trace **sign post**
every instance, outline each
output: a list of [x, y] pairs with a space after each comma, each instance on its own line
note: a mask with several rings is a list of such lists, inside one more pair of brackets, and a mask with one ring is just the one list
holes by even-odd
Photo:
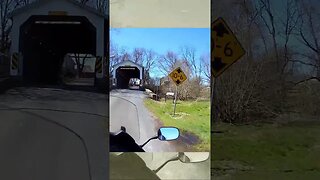
[[176, 86], [176, 90], [174, 104], [174, 114], [175, 116], [176, 108], [177, 94], [178, 92], [178, 86]]
[[211, 26], [211, 72], [213, 77], [212, 80], [214, 81], [212, 86], [212, 98], [211, 102], [212, 112], [210, 112], [214, 115], [213, 120], [217, 120], [218, 116], [217, 97], [216, 89], [217, 89], [216, 85], [217, 77], [219, 76], [228, 68], [245, 54], [245, 51], [236, 37], [226, 23], [222, 18], [219, 18], [213, 22]]
[[158, 78], [157, 77], [155, 82], [156, 88], [156, 99], [157, 101], [160, 100], [159, 97], [159, 91], [161, 84], [161, 80]]
[[214, 102], [218, 103], [217, 102], [216, 96], [217, 98], [216, 91], [216, 78], [212, 78], [213, 83], [212, 88], [211, 95], [212, 99], [211, 104], [211, 113], [213, 117], [212, 119], [215, 120], [217, 120], [218, 116], [218, 110], [216, 104]]
[[182, 71], [180, 67], [177, 68], [170, 73], [169, 75], [173, 81], [176, 85], [176, 90], [174, 104], [174, 114], [173, 114], [175, 117], [176, 109], [177, 98], [178, 90], [178, 86], [182, 84], [186, 79], [187, 81], [187, 78], [183, 71]]

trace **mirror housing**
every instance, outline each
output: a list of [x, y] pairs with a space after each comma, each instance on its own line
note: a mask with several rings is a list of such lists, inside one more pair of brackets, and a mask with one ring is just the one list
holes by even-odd
[[169, 141], [177, 139], [180, 135], [179, 129], [175, 127], [161, 127], [158, 131], [158, 139], [162, 141]]
[[178, 159], [183, 163], [197, 163], [205, 161], [209, 158], [210, 155], [209, 152], [179, 152], [178, 157]]
[[140, 145], [141, 148], [145, 146], [149, 141], [154, 139], [158, 139], [162, 141], [169, 141], [177, 139], [180, 135], [179, 129], [175, 127], [162, 127], [158, 130], [158, 134], [155, 136], [147, 140], [144, 144]]

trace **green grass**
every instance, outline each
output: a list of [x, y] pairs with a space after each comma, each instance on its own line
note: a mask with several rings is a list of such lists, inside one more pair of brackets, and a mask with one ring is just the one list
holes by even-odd
[[152, 99], [146, 99], [145, 102], [146, 107], [159, 119], [162, 121], [164, 126], [174, 126], [179, 128], [182, 133], [187, 132], [191, 133], [195, 135], [200, 139], [200, 143], [197, 144], [193, 147], [195, 151], [210, 151], [210, 101], [203, 101], [193, 102], [189, 101], [185, 102], [179, 101], [177, 102], [176, 111], [176, 116], [173, 116], [173, 107], [172, 101], [167, 101], [166, 103], [163, 101], [160, 102], [151, 100]]
[[213, 147], [212, 151], [213, 155], [212, 161], [213, 177], [224, 179], [309, 179], [320, 179], [320, 123], [293, 123], [285, 125], [279, 126], [271, 124], [264, 124], [259, 126], [249, 125], [237, 126], [226, 124], [213, 124], [215, 130], [221, 130], [225, 132], [221, 134], [213, 134], [212, 139]]

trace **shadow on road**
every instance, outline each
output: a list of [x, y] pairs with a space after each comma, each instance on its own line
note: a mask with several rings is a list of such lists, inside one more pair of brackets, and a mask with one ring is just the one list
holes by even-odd
[[92, 85], [70, 85], [62, 83], [54, 83], [50, 84], [44, 83], [35, 83], [25, 82], [21, 80], [12, 78], [8, 78], [1, 81], [0, 82], [0, 94], [2, 94], [9, 90], [9, 89], [21, 87], [44, 88], [52, 88], [57, 89], [72, 90], [81, 91], [97, 93], [108, 94], [109, 92], [107, 88], [109, 87], [106, 84], [106, 88], [94, 86]]

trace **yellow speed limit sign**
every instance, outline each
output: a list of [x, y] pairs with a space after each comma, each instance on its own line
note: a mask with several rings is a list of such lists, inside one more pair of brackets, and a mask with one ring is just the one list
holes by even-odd
[[231, 30], [226, 23], [222, 18], [218, 18], [218, 19], [214, 21], [211, 27], [211, 54], [211, 66], [212, 72], [214, 77], [218, 77], [220, 75], [229, 67], [239, 59], [245, 54], [245, 51]]
[[169, 75], [173, 81], [174, 81], [177, 86], [178, 86], [184, 82], [186, 79], [187, 81], [187, 77], [181, 69], [179, 66], [178, 68], [177, 68], [170, 73]]

